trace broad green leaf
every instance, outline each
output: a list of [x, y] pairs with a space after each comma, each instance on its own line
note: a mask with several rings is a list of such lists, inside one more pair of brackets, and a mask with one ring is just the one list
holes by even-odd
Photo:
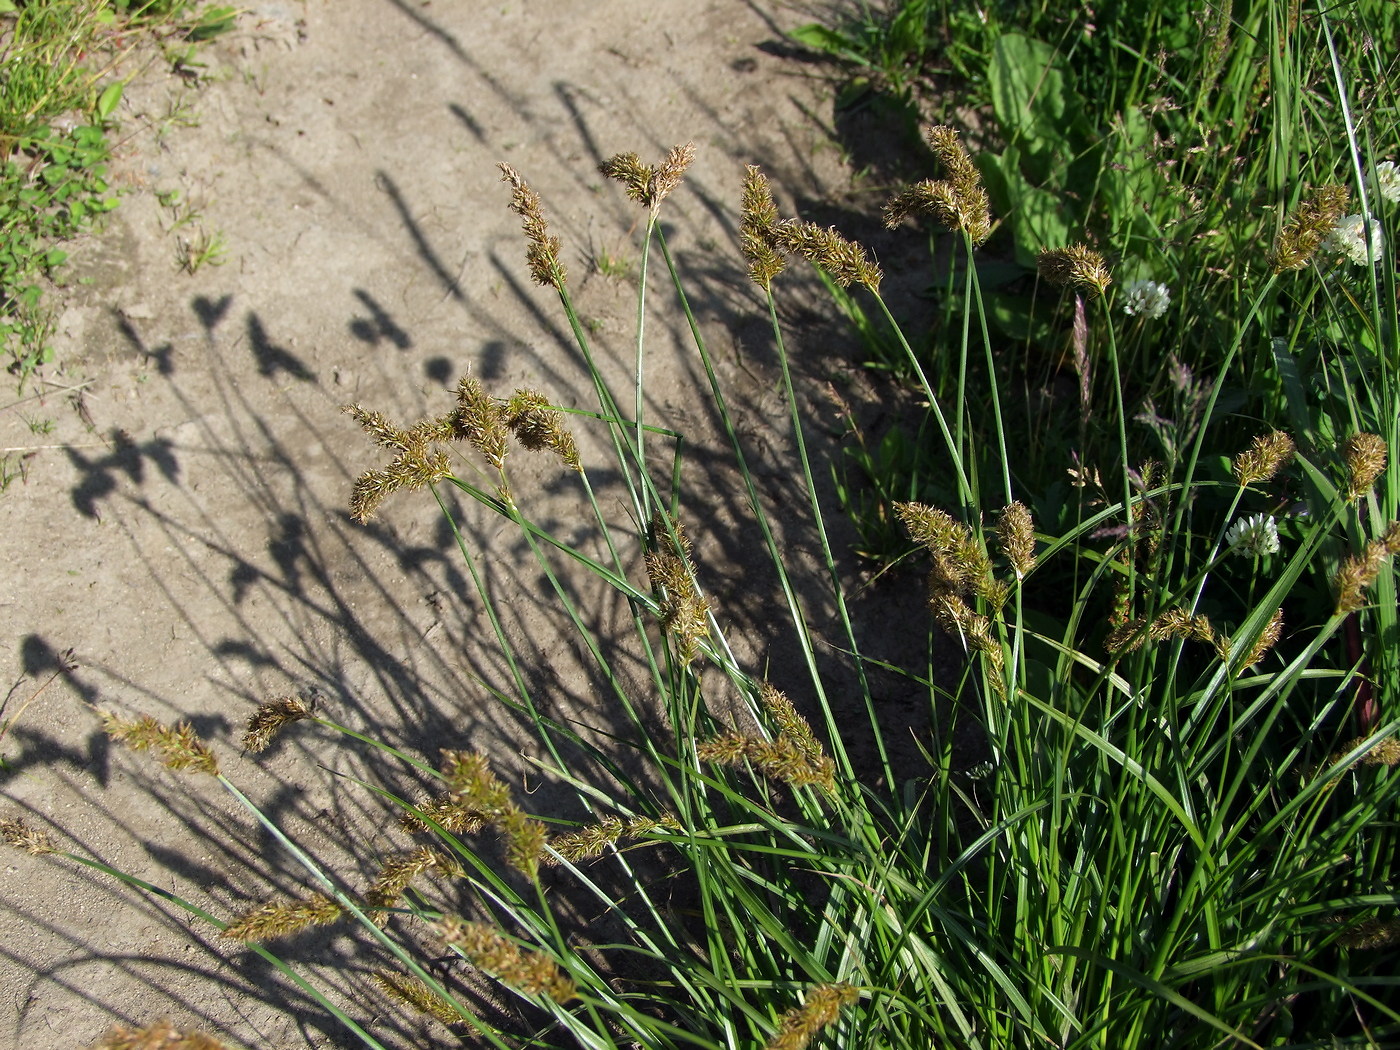
[[123, 86], [121, 81], [110, 85], [102, 91], [97, 101], [96, 110], [98, 117], [104, 121], [110, 118], [120, 101], [123, 93]]

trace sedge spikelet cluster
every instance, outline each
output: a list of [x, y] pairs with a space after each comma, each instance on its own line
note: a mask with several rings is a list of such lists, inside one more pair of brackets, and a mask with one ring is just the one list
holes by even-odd
[[1357, 611], [1365, 606], [1366, 600], [1365, 593], [1376, 580], [1387, 559], [1400, 552], [1400, 521], [1391, 521], [1380, 538], [1368, 542], [1362, 553], [1345, 560], [1333, 579], [1333, 589], [1337, 596], [1336, 611], [1338, 615]]
[[461, 865], [445, 853], [428, 846], [422, 846], [397, 853], [388, 859], [364, 896], [363, 904], [374, 911], [372, 918], [377, 925], [383, 926], [389, 919], [389, 910], [395, 906], [410, 883], [420, 874], [429, 871], [448, 877], [460, 877], [465, 874]]
[[563, 291], [567, 273], [559, 259], [561, 243], [557, 238], [549, 236], [547, 223], [543, 215], [541, 198], [509, 164], [501, 163], [502, 180], [512, 185], [511, 210], [521, 216], [524, 231], [528, 240], [527, 261], [532, 278], [536, 283]]
[[505, 404], [503, 414], [505, 424], [524, 448], [531, 451], [551, 451], [568, 467], [579, 472], [583, 470], [575, 441], [571, 433], [562, 425], [560, 412], [550, 406], [549, 402], [541, 393], [523, 388], [517, 390]]
[[1071, 287], [1086, 294], [1091, 298], [1102, 295], [1113, 281], [1101, 254], [1082, 244], [1076, 244], [1062, 249], [1043, 249], [1038, 258], [1037, 268], [1041, 278], [1054, 285]]
[[926, 549], [933, 558], [934, 568], [930, 588], [959, 595], [975, 593], [998, 607], [1005, 598], [1007, 588], [993, 577], [991, 561], [969, 527], [940, 509], [913, 502], [895, 504], [895, 511], [915, 541]]
[[387, 496], [402, 488], [412, 490], [431, 485], [450, 473], [446, 454], [432, 447], [435, 434], [431, 427], [422, 425], [406, 430], [394, 426], [380, 413], [352, 403], [343, 409], [382, 445], [396, 453], [386, 468], [364, 472], [354, 483], [350, 504], [352, 517], [362, 524], [367, 522]]
[[1248, 449], [1237, 455], [1232, 465], [1232, 472], [1242, 488], [1258, 482], [1267, 481], [1293, 460], [1296, 452], [1295, 444], [1290, 436], [1281, 431], [1273, 431], [1267, 434], [1256, 436]]
[[1277, 642], [1281, 634], [1283, 626], [1283, 613], [1281, 608], [1275, 611], [1241, 663], [1240, 667], [1245, 668], [1253, 666], [1261, 661]]
[[161, 1020], [141, 1028], [131, 1028], [119, 1025], [110, 1030], [100, 1041], [92, 1046], [89, 1050], [225, 1050], [225, 1044], [204, 1033], [191, 1030], [180, 1031], [167, 1020]]
[[309, 701], [297, 696], [282, 696], [262, 704], [250, 718], [242, 742], [244, 749], [257, 754], [267, 749], [275, 735], [284, 725], [314, 717], [313, 706]]
[[153, 751], [164, 766], [176, 771], [190, 771], [215, 776], [219, 776], [219, 766], [211, 750], [199, 738], [189, 723], [181, 722], [172, 727], [159, 722], [149, 716], [133, 721], [124, 719], [109, 711], [99, 710], [104, 729], [110, 738], [137, 751]]
[[1004, 508], [998, 520], [997, 533], [1001, 547], [1019, 581], [1036, 566], [1034, 526], [1029, 509], [1017, 500]]
[[699, 760], [722, 765], [735, 765], [745, 760], [764, 775], [796, 787], [815, 786], [830, 794], [835, 793], [835, 762], [823, 753], [814, 757], [798, 742], [791, 737], [782, 735], [771, 741], [735, 733], [727, 733], [697, 743], [696, 750]]
[[1221, 660], [1228, 660], [1230, 649], [1229, 638], [1215, 630], [1208, 617], [1203, 614], [1194, 614], [1182, 607], [1176, 607], [1159, 614], [1150, 624], [1148, 635], [1154, 642], [1174, 638], [1195, 641], [1212, 646]]
[[786, 265], [783, 253], [776, 248], [776, 239], [779, 216], [767, 177], [755, 165], [746, 166], [746, 173], [742, 198], [742, 217], [740, 231], [740, 245], [742, 253], [749, 262], [749, 277], [765, 290], [769, 289], [773, 279], [782, 272]]
[[498, 400], [487, 394], [479, 380], [472, 376], [464, 376], [459, 380], [456, 390], [458, 405], [453, 421], [458, 433], [473, 446], [494, 469], [502, 472], [507, 451], [507, 429], [504, 408]]
[[572, 863], [600, 856], [607, 849], [625, 839], [638, 839], [658, 830], [677, 832], [683, 829], [674, 816], [668, 814], [656, 819], [638, 816], [625, 820], [616, 816], [609, 816], [596, 823], [553, 837], [548, 844], [554, 852], [544, 858], [545, 864], [556, 865], [559, 858]]
[[690, 544], [680, 523], [671, 521], [659, 512], [652, 520], [649, 530], [649, 548], [644, 557], [647, 574], [659, 602], [662, 628], [677, 641], [680, 658], [688, 665], [700, 656], [699, 643], [709, 636], [709, 601], [697, 591]]
[[247, 942], [258, 942], [283, 937], [313, 926], [326, 925], [337, 921], [344, 913], [344, 908], [337, 902], [324, 894], [313, 893], [308, 898], [267, 902], [252, 908], [226, 927], [222, 934], [225, 938]]
[[52, 854], [60, 852], [52, 843], [47, 834], [31, 827], [21, 818], [12, 818], [0, 822], [0, 839], [5, 845], [22, 850], [32, 855]]
[[855, 283], [877, 292], [883, 275], [878, 265], [870, 261], [865, 249], [857, 243], [847, 239], [834, 228], [823, 227], [815, 223], [796, 219], [786, 219], [774, 227], [772, 244], [775, 249], [786, 254], [798, 255], [819, 266], [843, 288]]
[[911, 214], [926, 213], [947, 230], [966, 232], [973, 245], [979, 245], [989, 237], [992, 229], [989, 198], [982, 184], [980, 175], [954, 129], [941, 125], [924, 129], [926, 140], [948, 176], [944, 181], [925, 180], [895, 193], [883, 207], [884, 222], [891, 230]]
[[629, 198], [649, 208], [655, 216], [661, 202], [680, 184], [697, 151], [693, 142], [672, 147], [663, 161], [655, 166], [643, 164], [635, 153], [618, 154], [599, 165], [599, 171], [605, 176], [620, 182]]
[[450, 916], [432, 924], [433, 932], [450, 946], [458, 950], [474, 966], [492, 975], [509, 987], [530, 995], [542, 995], [562, 1004], [576, 997], [575, 984], [552, 959], [540, 952], [522, 948], [490, 926]]
[[372, 979], [379, 988], [396, 1001], [409, 1006], [449, 1027], [461, 1024], [464, 1018], [448, 1001], [434, 991], [423, 981], [413, 976], [380, 970], [372, 974]]
[[1343, 452], [1348, 474], [1344, 497], [1349, 502], [1362, 498], [1370, 492], [1375, 482], [1386, 469], [1388, 451], [1386, 443], [1379, 435], [1361, 432], [1351, 435], [1344, 444]]
[[452, 834], [473, 833], [481, 829], [488, 821], [488, 817], [461, 796], [450, 791], [439, 795], [420, 799], [415, 807], [418, 812], [405, 812], [400, 818], [400, 825], [409, 832], [418, 833], [429, 831], [435, 826]]
[[1114, 623], [1104, 640], [1104, 648], [1113, 655], [1122, 655], [1136, 650], [1141, 647], [1147, 633], [1148, 624], [1146, 620], [1141, 618], [1135, 618]]
[[1276, 238], [1269, 256], [1269, 263], [1274, 274], [1305, 268], [1346, 213], [1350, 202], [1350, 193], [1347, 188], [1335, 184], [1322, 187], [1314, 196], [1302, 202], [1289, 218]]
[[1364, 920], [1351, 927], [1338, 937], [1338, 943], [1347, 948], [1364, 950], [1388, 947], [1400, 943], [1400, 919], [1383, 920], [1376, 918]]
[[803, 1005], [787, 1012], [779, 1019], [778, 1032], [765, 1046], [765, 1050], [804, 1050], [822, 1030], [835, 1024], [839, 1018], [841, 1009], [856, 1002], [860, 994], [849, 983], [817, 985], [810, 990]]
[[801, 751], [816, 763], [825, 757], [824, 750], [807, 720], [800, 714], [787, 696], [767, 681], [760, 685], [759, 702], [766, 713], [779, 730], [779, 739], [788, 739]]
[[533, 880], [537, 877], [538, 865], [547, 837], [544, 826], [526, 815], [514, 802], [508, 789], [490, 769], [487, 759], [480, 753], [444, 749], [442, 772], [453, 794], [458, 796], [463, 807], [480, 815], [482, 824], [494, 826], [506, 839], [506, 859], [510, 864]]
[[[1358, 759], [1358, 764], [1365, 766], [1385, 766], [1392, 767], [1400, 764], [1400, 740], [1393, 736], [1380, 739], [1370, 746]], [[1360, 737], [1343, 744], [1340, 750], [1330, 758], [1333, 763], [1339, 762], [1349, 753], [1361, 745], [1368, 738]]]

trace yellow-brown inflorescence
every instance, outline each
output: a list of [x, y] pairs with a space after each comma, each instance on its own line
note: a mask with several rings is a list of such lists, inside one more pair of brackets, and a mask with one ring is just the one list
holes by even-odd
[[1317, 252], [1326, 238], [1336, 227], [1339, 220], [1347, 213], [1350, 197], [1349, 190], [1339, 185], [1323, 186], [1312, 198], [1301, 203], [1279, 233], [1270, 252], [1269, 261], [1273, 273], [1303, 269]]
[[1355, 949], [1377, 949], [1400, 943], [1400, 919], [1383, 920], [1375, 918], [1365, 920], [1353, 926], [1338, 937], [1338, 943], [1345, 947]]
[[405, 812], [400, 819], [401, 826], [407, 831], [417, 833], [432, 830], [428, 820], [452, 834], [473, 833], [481, 829], [488, 821], [488, 817], [467, 800], [451, 791], [440, 795], [422, 799], [414, 807], [423, 814], [423, 818], [412, 812]]
[[506, 839], [506, 859], [515, 868], [533, 879], [537, 877], [538, 865], [547, 837], [543, 824], [530, 818], [515, 804], [507, 787], [491, 772], [487, 759], [479, 753], [444, 749], [442, 772], [453, 794], [459, 797], [464, 807], [480, 815], [482, 823], [495, 827]]
[[455, 430], [480, 453], [495, 470], [503, 472], [507, 446], [507, 431], [505, 407], [495, 398], [487, 394], [479, 380], [472, 376], [464, 376], [459, 380], [456, 391], [458, 404], [457, 410], [452, 419]]
[[424, 982], [414, 976], [385, 971], [377, 971], [371, 976], [374, 983], [393, 999], [412, 1007], [421, 1013], [431, 1017], [448, 1026], [454, 1026], [462, 1023], [464, 1018], [451, 1004], [435, 992]]
[[109, 711], [99, 710], [105, 730], [110, 738], [137, 751], [154, 751], [160, 762], [172, 770], [197, 772], [213, 776], [219, 775], [219, 766], [211, 750], [199, 739], [190, 723], [181, 722], [172, 727], [158, 722], [149, 716], [133, 721], [124, 719]]
[[504, 422], [524, 448], [531, 451], [551, 451], [571, 469], [581, 472], [582, 466], [573, 436], [561, 423], [562, 414], [553, 408], [542, 394], [528, 389], [518, 389], [504, 406]]
[[799, 255], [822, 268], [835, 281], [844, 288], [855, 282], [877, 292], [882, 278], [882, 273], [878, 265], [870, 261], [864, 247], [843, 237], [837, 230], [794, 218], [779, 222], [774, 230], [773, 246], [782, 253]]
[[829, 756], [822, 755], [815, 759], [798, 743], [791, 738], [783, 735], [772, 741], [731, 732], [697, 743], [697, 757], [702, 761], [725, 765], [734, 765], [746, 760], [767, 777], [784, 782], [794, 787], [815, 786], [830, 794], [835, 792], [835, 764]]
[[1377, 578], [1386, 560], [1400, 552], [1400, 521], [1391, 521], [1380, 538], [1370, 541], [1361, 553], [1345, 560], [1333, 579], [1333, 588], [1337, 596], [1336, 613], [1341, 614], [1355, 612], [1366, 605], [1366, 592]]
[[168, 1020], [161, 1020], [142, 1028], [114, 1027], [97, 1043], [89, 1050], [225, 1050], [225, 1044], [202, 1032], [176, 1029]]
[[709, 636], [709, 602], [698, 591], [695, 581], [695, 571], [691, 559], [691, 546], [680, 523], [671, 522], [659, 512], [651, 522], [649, 530], [649, 548], [644, 557], [647, 574], [659, 602], [662, 629], [676, 639], [681, 659], [687, 663], [694, 662], [701, 654], [700, 643]]
[[460, 952], [473, 965], [491, 974], [507, 986], [531, 995], [542, 995], [562, 1004], [576, 997], [575, 984], [552, 959], [540, 952], [522, 948], [490, 926], [449, 916], [431, 925], [434, 933]]
[[1244, 668], [1253, 666], [1262, 660], [1277, 642], [1281, 634], [1283, 626], [1283, 613], [1281, 608], [1276, 610], [1250, 649], [1240, 666]]
[[997, 606], [1006, 598], [1006, 587], [993, 577], [991, 561], [969, 527], [942, 510], [922, 504], [910, 502], [896, 504], [895, 511], [910, 533], [915, 542], [926, 548], [933, 558], [934, 567], [931, 588], [941, 591], [945, 590], [957, 595], [975, 593]]
[[274, 699], [260, 706], [250, 718], [242, 742], [244, 749], [255, 753], [264, 751], [281, 728], [288, 724], [313, 717], [312, 704], [303, 698], [295, 696], [282, 696]]
[[33, 855], [51, 854], [60, 852], [45, 833], [31, 827], [21, 818], [13, 818], [0, 822], [0, 840], [6, 845], [22, 850]]
[[1343, 449], [1348, 475], [1344, 498], [1349, 502], [1359, 499], [1370, 493], [1375, 482], [1386, 469], [1388, 449], [1385, 441], [1377, 435], [1362, 432], [1353, 434], [1347, 440]]
[[548, 865], [557, 864], [559, 858], [572, 863], [593, 858], [602, 855], [606, 849], [625, 839], [637, 839], [659, 830], [675, 832], [682, 830], [679, 821], [669, 814], [656, 819], [640, 816], [624, 819], [614, 816], [606, 817], [600, 821], [554, 837], [548, 843], [553, 852], [542, 859]]
[[635, 153], [618, 154], [598, 166], [602, 174], [623, 184], [626, 193], [629, 198], [649, 208], [655, 216], [661, 203], [679, 184], [694, 158], [696, 148], [693, 142], [672, 147], [664, 161], [655, 166], [643, 164]]
[[527, 237], [527, 260], [533, 281], [543, 286], [547, 285], [562, 291], [566, 280], [566, 271], [559, 259], [561, 244], [558, 239], [549, 236], [547, 223], [543, 215], [541, 199], [509, 164], [499, 164], [503, 180], [511, 184], [513, 190], [510, 208], [522, 217], [524, 231]]
[[246, 942], [258, 942], [290, 935], [312, 926], [325, 925], [335, 922], [345, 913], [343, 907], [329, 896], [315, 893], [304, 899], [268, 902], [247, 911], [223, 931], [223, 937]]
[[1038, 271], [1041, 278], [1054, 285], [1071, 287], [1086, 294], [1092, 298], [1103, 294], [1113, 281], [1101, 254], [1082, 244], [1076, 244], [1062, 249], [1043, 249], [1038, 258]]
[[1284, 432], [1274, 431], [1254, 438], [1249, 448], [1237, 455], [1232, 466], [1232, 471], [1241, 487], [1268, 480], [1293, 460], [1296, 450], [1292, 438]]
[[981, 177], [954, 129], [945, 125], [925, 128], [925, 138], [947, 174], [946, 180], [925, 180], [898, 192], [889, 199], [883, 210], [885, 224], [892, 229], [911, 214], [927, 213], [946, 229], [965, 232], [975, 246], [989, 238], [992, 228], [989, 199], [981, 181]]
[[839, 1018], [841, 1009], [855, 1003], [859, 997], [858, 991], [848, 983], [818, 985], [809, 990], [804, 1005], [787, 1012], [779, 1019], [778, 1032], [765, 1046], [765, 1050], [804, 1050], [821, 1030], [835, 1024]]
[[1036, 566], [1034, 529], [1032, 517], [1028, 508], [1020, 502], [1013, 502], [1003, 509], [998, 521], [997, 532], [1001, 547], [1019, 581]]
[[1181, 606], [1159, 614], [1151, 623], [1148, 634], [1155, 641], [1177, 638], [1196, 641], [1212, 646], [1222, 660], [1229, 660], [1230, 642], [1228, 637], [1216, 631], [1207, 616], [1193, 613]]
[[749, 277], [767, 291], [776, 276], [782, 272], [786, 265], [783, 254], [776, 246], [779, 217], [767, 178], [757, 166], [747, 166], [742, 200], [742, 217], [740, 231], [740, 245], [742, 253], [749, 262]]
[[447, 877], [460, 877], [466, 873], [459, 863], [445, 853], [428, 846], [422, 846], [394, 854], [385, 863], [381, 871], [365, 894], [363, 902], [366, 907], [373, 910], [372, 919], [377, 925], [384, 925], [390, 917], [389, 909], [395, 906], [408, 886], [419, 874], [428, 871]]
[[447, 457], [442, 451], [431, 447], [435, 436], [431, 427], [421, 424], [408, 431], [395, 427], [381, 413], [353, 404], [343, 408], [369, 433], [385, 447], [397, 453], [386, 469], [367, 471], [355, 481], [350, 504], [352, 518], [362, 523], [366, 523], [386, 497], [401, 488], [412, 490], [433, 484], [450, 473]]
[[[1365, 766], [1392, 766], [1400, 765], [1400, 739], [1390, 736], [1378, 740], [1363, 753], [1358, 760], [1358, 764]], [[1359, 737], [1344, 744], [1339, 751], [1332, 756], [1332, 763], [1338, 762], [1365, 741], [1366, 737]]]

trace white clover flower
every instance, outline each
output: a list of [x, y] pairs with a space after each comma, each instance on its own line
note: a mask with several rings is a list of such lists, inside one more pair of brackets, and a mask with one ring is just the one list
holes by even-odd
[[1276, 524], [1270, 515], [1261, 513], [1237, 520], [1226, 533], [1225, 539], [1231, 550], [1243, 556], [1257, 557], [1278, 552], [1280, 545]]
[[[1356, 264], [1366, 264], [1368, 260], [1366, 236], [1366, 224], [1361, 215], [1350, 215], [1339, 220], [1338, 224], [1326, 237], [1323, 246], [1330, 251], [1344, 255]], [[1382, 238], [1380, 223], [1376, 218], [1370, 218], [1370, 229], [1372, 248], [1377, 259], [1381, 256]]]
[[1166, 311], [1170, 303], [1170, 293], [1166, 285], [1149, 280], [1137, 280], [1125, 286], [1123, 306], [1124, 312], [1130, 316], [1140, 315], [1153, 320], [1160, 318]]
[[1384, 161], [1376, 165], [1374, 184], [1368, 181], [1368, 189], [1372, 194], [1376, 194], [1390, 202], [1400, 201], [1400, 169], [1393, 161]]

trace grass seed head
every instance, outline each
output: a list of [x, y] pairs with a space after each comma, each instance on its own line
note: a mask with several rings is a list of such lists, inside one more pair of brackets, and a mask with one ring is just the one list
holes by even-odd
[[767, 291], [776, 276], [782, 272], [786, 264], [782, 252], [776, 247], [778, 212], [767, 178], [757, 166], [747, 166], [742, 200], [742, 218], [740, 230], [740, 245], [742, 253], [749, 262], [749, 277]]
[[562, 425], [560, 412], [552, 408], [542, 394], [525, 389], [515, 391], [504, 409], [504, 422], [524, 448], [531, 451], [550, 450], [573, 470], [582, 472], [582, 468], [576, 444], [572, 434]]
[[1380, 538], [1370, 541], [1360, 554], [1347, 558], [1333, 577], [1333, 590], [1337, 596], [1336, 613], [1340, 615], [1358, 611], [1366, 605], [1366, 593], [1376, 580], [1387, 559], [1400, 552], [1400, 521], [1392, 521]]
[[879, 266], [870, 261], [864, 247], [845, 238], [833, 228], [822, 227], [815, 223], [789, 218], [778, 224], [775, 230], [774, 246], [784, 253], [799, 255], [826, 271], [830, 277], [844, 288], [855, 282], [877, 292], [883, 276]]
[[22, 818], [13, 818], [0, 822], [0, 839], [5, 845], [22, 850], [32, 855], [54, 854], [60, 852], [52, 843], [47, 834], [31, 827]]
[[97, 1043], [89, 1050], [225, 1050], [225, 1044], [202, 1032], [177, 1030], [168, 1020], [161, 1020], [142, 1028], [114, 1027]]
[[429, 987], [426, 983], [415, 977], [381, 970], [374, 973], [371, 978], [377, 986], [393, 999], [411, 1007], [447, 1026], [454, 1026], [463, 1023], [464, 1019], [452, 1005]]
[[1017, 500], [1004, 508], [998, 522], [997, 531], [1001, 546], [1019, 581], [1036, 566], [1034, 526], [1029, 509]]
[[542, 995], [562, 1004], [576, 997], [575, 984], [552, 959], [540, 952], [522, 948], [488, 925], [449, 916], [431, 925], [433, 932], [449, 945], [459, 950], [471, 964], [491, 974], [508, 986], [530, 995]]
[[364, 904], [375, 911], [371, 918], [382, 927], [390, 917], [388, 910], [394, 907], [410, 883], [419, 875], [426, 871], [434, 871], [443, 876], [459, 877], [466, 873], [460, 864], [443, 852], [426, 845], [391, 855], [364, 896]]
[[478, 450], [493, 468], [499, 471], [504, 469], [504, 460], [508, 450], [507, 441], [506, 410], [497, 399], [488, 395], [480, 381], [473, 376], [464, 376], [459, 380], [456, 391], [458, 405], [455, 417], [458, 433]]
[[329, 896], [315, 893], [304, 899], [268, 902], [246, 912], [226, 928], [222, 934], [225, 938], [247, 942], [259, 942], [289, 935], [312, 926], [325, 925], [335, 922], [345, 913], [343, 907]]
[[1338, 943], [1346, 948], [1363, 950], [1383, 948], [1400, 943], [1400, 919], [1383, 920], [1372, 917], [1353, 926], [1338, 937]]
[[412, 833], [426, 832], [434, 828], [424, 818], [432, 821], [435, 825], [452, 834], [473, 833], [481, 829], [489, 817], [458, 794], [450, 792], [419, 800], [415, 808], [423, 815], [423, 819], [413, 812], [405, 812], [400, 818], [400, 826]]
[[1269, 256], [1269, 262], [1273, 273], [1304, 269], [1346, 212], [1351, 195], [1347, 188], [1335, 184], [1322, 187], [1313, 197], [1302, 202], [1286, 222], [1276, 238]]
[[282, 696], [274, 699], [260, 706], [250, 718], [242, 742], [244, 749], [256, 753], [266, 750], [275, 735], [285, 725], [313, 717], [313, 705], [299, 696]]
[[[600, 856], [609, 847], [624, 839], [637, 839], [657, 830], [680, 831], [682, 826], [675, 817], [668, 814], [656, 819], [639, 816], [625, 821], [615, 816], [609, 816], [598, 822], [554, 837], [549, 842], [550, 848], [565, 860], [574, 863]], [[543, 858], [545, 864], [556, 864], [557, 860], [552, 853]]]
[[636, 153], [620, 153], [599, 165], [599, 171], [605, 176], [621, 183], [628, 197], [656, 213], [661, 203], [680, 183], [686, 170], [694, 159], [696, 148], [693, 142], [672, 147], [661, 164], [654, 167], [642, 163]]
[[1082, 244], [1077, 244], [1061, 249], [1043, 249], [1038, 257], [1038, 271], [1042, 279], [1054, 285], [1071, 287], [1086, 294], [1092, 298], [1103, 294], [1113, 281], [1104, 262], [1102, 255]]
[[502, 163], [499, 167], [502, 173], [502, 180], [511, 184], [513, 190], [510, 208], [523, 218], [522, 225], [527, 238], [527, 261], [533, 281], [543, 286], [550, 286], [563, 291], [567, 273], [559, 259], [561, 241], [548, 235], [548, 225], [543, 215], [541, 199], [510, 165]]
[[1388, 450], [1385, 440], [1374, 434], [1361, 432], [1353, 434], [1348, 438], [1344, 446], [1344, 456], [1348, 472], [1348, 479], [1344, 498], [1350, 503], [1368, 494], [1386, 467]]
[[451, 473], [447, 458], [443, 452], [432, 447], [427, 433], [423, 429], [404, 430], [394, 426], [380, 413], [365, 409], [357, 404], [345, 405], [343, 410], [357, 420], [379, 443], [398, 453], [386, 468], [369, 470], [357, 478], [352, 490], [350, 505], [352, 517], [362, 524], [367, 522], [387, 496], [402, 488], [413, 490], [430, 485]]
[[860, 995], [849, 983], [817, 985], [810, 990], [803, 1005], [787, 1012], [779, 1019], [778, 1032], [765, 1046], [765, 1050], [804, 1050], [821, 1031], [837, 1023], [842, 1008], [854, 1004]]
[[736, 734], [724, 734], [697, 744], [697, 757], [701, 760], [723, 765], [734, 765], [745, 759], [764, 775], [795, 787], [816, 786], [831, 795], [835, 792], [835, 763], [828, 755], [812, 757], [799, 742], [783, 735], [772, 741]]
[[162, 764], [175, 771], [189, 771], [214, 776], [220, 775], [218, 763], [212, 752], [197, 735], [189, 722], [179, 722], [173, 728], [146, 716], [136, 721], [126, 720], [110, 711], [98, 710], [109, 738], [136, 751], [153, 751]]
[[1262, 661], [1280, 638], [1284, 622], [1281, 608], [1275, 611], [1241, 663], [1242, 668], [1252, 667]]
[[1237, 455], [1232, 466], [1232, 471], [1241, 488], [1270, 479], [1293, 460], [1296, 450], [1292, 437], [1281, 431], [1274, 431], [1255, 438], [1249, 448]]

